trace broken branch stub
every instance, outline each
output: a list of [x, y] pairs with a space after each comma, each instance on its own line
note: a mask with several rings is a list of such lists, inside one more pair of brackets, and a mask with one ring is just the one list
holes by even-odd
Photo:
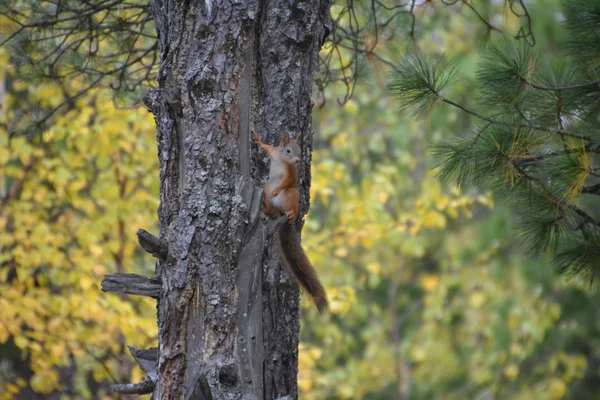
[[147, 252], [151, 254], [155, 257], [163, 261], [167, 259], [168, 253], [168, 245], [166, 241], [159, 238], [155, 236], [143, 229], [139, 229], [137, 233], [139, 245]]
[[152, 393], [155, 387], [155, 383], [148, 375], [145, 379], [138, 383], [132, 384], [114, 384], [109, 386], [109, 390], [113, 392], [124, 394], [131, 394], [129, 395], [139, 394], [139, 395]]
[[161, 289], [161, 283], [159, 278], [143, 276], [135, 274], [116, 273], [106, 275], [101, 284], [101, 290], [105, 292], [112, 292], [151, 297], [157, 299], [160, 297]]

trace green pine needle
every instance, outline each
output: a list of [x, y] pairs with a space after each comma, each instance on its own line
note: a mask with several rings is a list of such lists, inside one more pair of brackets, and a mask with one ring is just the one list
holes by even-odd
[[434, 146], [433, 153], [437, 161], [438, 176], [444, 180], [455, 180], [460, 187], [472, 185], [485, 187], [498, 192], [511, 191], [525, 181], [524, 170], [518, 165], [522, 160], [531, 158], [539, 145], [543, 142], [543, 138], [526, 128], [517, 128], [501, 125], [487, 125], [483, 128], [477, 129], [475, 138], [468, 140], [460, 139], [440, 143]]
[[596, 282], [596, 278], [600, 275], [600, 265], [598, 261], [600, 258], [600, 236], [596, 233], [586, 238], [580, 237], [578, 241], [573, 241], [562, 250], [553, 260], [553, 264], [557, 272], [561, 274], [565, 274], [571, 278], [577, 276], [587, 281], [592, 285]]
[[589, 88], [584, 87], [576, 90], [542, 90], [538, 88], [566, 88], [585, 83], [587, 80], [579, 76], [573, 65], [573, 59], [563, 59], [547, 70], [540, 70], [536, 77], [535, 84], [527, 93], [521, 107], [529, 112], [531, 122], [544, 126], [568, 129], [581, 121], [581, 117], [588, 106], [587, 102], [581, 102], [582, 97]]
[[[508, 198], [521, 218], [521, 232], [526, 245], [535, 256], [549, 251], [558, 254], [554, 262], [558, 272], [581, 276], [592, 281], [600, 270], [600, 232], [590, 238], [592, 228], [598, 231], [597, 213], [591, 202], [579, 202], [582, 190], [590, 176], [598, 174], [595, 155], [599, 150], [600, 126], [600, 66], [600, 0], [569, 0], [564, 7], [572, 55], [551, 68], [542, 69], [528, 46], [522, 42], [508, 41], [489, 48], [477, 71], [477, 77], [481, 85], [480, 103], [491, 108], [489, 117], [467, 107], [456, 105], [461, 109], [486, 121], [486, 125], [468, 139], [457, 139], [436, 144], [433, 149], [438, 176], [443, 180], [453, 180], [462, 188], [469, 185], [492, 190], [495, 196]], [[402, 104], [402, 108], [411, 112], [412, 116], [426, 116], [444, 100], [442, 92], [450, 83], [455, 71], [440, 59], [434, 62], [426, 61], [418, 54], [403, 59], [393, 78], [390, 87]], [[578, 135], [585, 135], [585, 140], [575, 139]]]
[[565, 18], [565, 25], [569, 32], [569, 45], [571, 52], [586, 68], [594, 70], [600, 69], [600, 2], [596, 0], [569, 0], [563, 2], [563, 7]]
[[390, 84], [391, 91], [396, 94], [401, 104], [401, 110], [407, 110], [411, 116], [418, 117], [425, 117], [429, 115], [437, 105], [443, 101], [442, 92], [450, 83], [455, 74], [456, 70], [447, 62], [441, 57], [433, 61], [428, 61], [424, 59], [422, 55], [416, 53], [405, 57], [397, 67]]
[[454, 180], [461, 189], [473, 183], [472, 171], [474, 171], [473, 148], [473, 140], [456, 139], [452, 141], [441, 142], [434, 145], [432, 149], [432, 153], [437, 161], [436, 167], [438, 177], [444, 181]]
[[527, 207], [523, 207], [520, 232], [525, 240], [525, 244], [530, 252], [537, 256], [549, 250], [556, 251], [564, 240], [568, 237], [569, 231], [565, 224], [564, 217], [560, 215], [560, 208], [554, 209], [548, 209], [550, 203], [546, 203], [546, 212], [540, 212], [539, 207], [534, 205]]
[[501, 46], [492, 45], [479, 66], [476, 75], [482, 86], [481, 101], [492, 107], [500, 107], [511, 111], [521, 102], [526, 89], [532, 80], [537, 68], [536, 60], [532, 55], [529, 47], [521, 42], [504, 42]]
[[583, 147], [567, 147], [568, 152], [564, 152], [558, 156], [547, 158], [543, 161], [540, 169], [541, 175], [556, 183], [558, 190], [554, 193], [559, 193], [562, 200], [572, 204], [576, 203], [581, 193], [583, 187], [594, 167], [594, 154], [589, 152]]

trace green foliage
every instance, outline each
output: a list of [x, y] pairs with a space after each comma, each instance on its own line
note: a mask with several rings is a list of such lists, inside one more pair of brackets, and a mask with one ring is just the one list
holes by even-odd
[[442, 57], [431, 63], [427, 63], [421, 54], [416, 53], [412, 56], [406, 57], [402, 61], [397, 67], [397, 79], [393, 79], [390, 85], [391, 90], [396, 93], [401, 102], [401, 110], [410, 110], [413, 114], [421, 117], [429, 115], [434, 108], [440, 103], [443, 95], [443, 90], [451, 83], [452, 79], [456, 72]]
[[514, 110], [515, 106], [521, 103], [521, 97], [526, 93], [527, 85], [531, 80], [537, 66], [529, 46], [522, 42], [505, 42], [501, 45], [492, 45], [487, 49], [486, 54], [480, 63], [477, 72], [477, 77], [481, 83], [480, 99], [482, 103], [492, 107], [499, 107], [509, 111]]
[[[566, 399], [580, 387], [591, 390], [598, 379], [594, 358], [585, 350], [568, 345], [575, 337], [596, 349], [593, 337], [598, 328], [589, 320], [575, 323], [570, 313], [562, 310], [562, 304], [578, 298], [580, 308], [589, 306], [599, 297], [571, 284], [567, 285], [542, 266], [546, 259], [534, 264], [518, 252], [506, 209], [496, 209], [490, 219], [488, 209], [493, 203], [489, 197], [473, 192], [463, 192], [439, 183], [428, 169], [427, 142], [432, 136], [416, 122], [403, 124], [401, 115], [389, 113], [391, 98], [372, 90], [358, 90], [351, 106], [315, 113], [322, 144], [315, 152], [313, 164], [312, 204], [302, 239], [329, 292], [332, 307], [330, 316], [319, 316], [306, 300], [301, 336], [299, 383], [302, 398], [391, 399], [407, 393], [411, 399], [461, 399], [492, 395], [502, 398], [529, 399]], [[430, 131], [457, 123], [440, 113], [434, 116]], [[501, 148], [509, 150], [512, 136], [502, 130], [495, 132]], [[589, 393], [572, 399], [594, 399]], [[379, 123], [374, 128], [370, 121], [376, 119]]]
[[[456, 70], [446, 67], [445, 73], [439, 60], [413, 63], [410, 56], [394, 74], [393, 84], [402, 90], [396, 92], [399, 101], [417, 116], [415, 106], [423, 107], [425, 99], [436, 94], [438, 99], [483, 121], [471, 138], [440, 143], [433, 151], [437, 157], [439, 177], [447, 180], [452, 179], [462, 188], [473, 186], [491, 189], [496, 195], [511, 198], [515, 209], [521, 213], [522, 233], [529, 248], [537, 255], [549, 250], [557, 254], [554, 263], [559, 272], [567, 271], [593, 281], [600, 271], [598, 261], [593, 259], [594, 251], [585, 251], [581, 257], [572, 256], [579, 250], [594, 247], [592, 238], [600, 235], [600, 222], [594, 203], [582, 197], [600, 194], [591, 189], [598, 177], [595, 160], [600, 148], [600, 122], [598, 115], [600, 104], [600, 85], [593, 75], [600, 60], [600, 54], [594, 46], [599, 37], [600, 21], [597, 2], [583, 1], [566, 1], [564, 6], [570, 46], [574, 58], [551, 65], [550, 60], [540, 58], [526, 44], [512, 41], [490, 46], [479, 64], [476, 75], [479, 85], [478, 101], [491, 116], [473, 110], [442, 96], [435, 89], [436, 79], [421, 72], [435, 69], [437, 77], [454, 74]], [[428, 94], [419, 88], [433, 88]], [[408, 98], [406, 91], [415, 95]], [[413, 76], [420, 76], [418, 83]]]
[[593, 0], [563, 0], [563, 8], [566, 21], [566, 27], [569, 32], [569, 40], [568, 42], [572, 55], [588, 69], [596, 74], [600, 73], [600, 3]]
[[577, 242], [570, 245], [555, 258], [555, 264], [558, 271], [572, 276], [581, 275], [591, 281], [597, 278], [597, 271], [592, 267], [600, 257], [600, 239], [593, 233], [589, 233], [585, 243]]
[[475, 160], [472, 155], [473, 141], [458, 138], [451, 141], [440, 142], [431, 150], [438, 161], [438, 176], [444, 180], [454, 180], [460, 189], [464, 188], [472, 183], [472, 178], [471, 171], [474, 166]]
[[[515, 208], [521, 212], [521, 220], [522, 232], [526, 240], [526, 244], [531, 252], [536, 255], [540, 255], [550, 249], [554, 249], [561, 245], [568, 237], [568, 230], [562, 221], [573, 218], [566, 208], [561, 207], [548, 201], [548, 193], [545, 194], [536, 192], [531, 193], [524, 191], [523, 197], [515, 201]], [[562, 214], [562, 219], [557, 218], [557, 214]], [[536, 210], [536, 213], [531, 212], [532, 208]]]
[[[574, 174], [565, 185], [559, 177], [586, 163], [590, 153], [579, 151], [578, 139], [561, 139], [558, 134], [531, 127], [554, 117], [553, 129], [559, 129], [556, 117], [544, 107], [528, 108], [532, 122], [524, 125], [517, 112], [495, 107], [490, 121], [471, 129], [471, 122], [451, 109], [437, 108], [426, 122], [406, 122], [405, 115], [391, 111], [396, 106], [377, 83], [369, 80], [358, 85], [354, 97], [342, 109], [326, 108], [315, 111], [316, 140], [313, 164], [312, 205], [302, 238], [332, 298], [331, 316], [319, 316], [306, 304], [301, 334], [299, 384], [302, 398], [360, 399], [469, 399], [473, 398], [548, 399], [596, 399], [599, 380], [597, 306], [600, 295], [554, 275], [550, 259], [542, 254], [535, 262], [521, 252], [523, 239], [514, 235], [514, 211], [522, 211], [519, 217], [535, 219], [535, 223], [524, 222], [520, 227], [539, 229], [525, 237], [539, 237], [524, 247], [542, 253], [556, 242], [565, 243], [582, 218], [563, 198], [547, 196], [568, 193]], [[455, 57], [453, 64], [460, 85], [444, 85], [444, 99], [471, 102], [477, 50], [462, 34], [474, 30], [458, 18], [433, 20], [420, 44], [422, 60], [439, 57], [439, 46]], [[399, 83], [409, 113], [438, 99], [421, 79], [436, 70], [411, 58], [403, 66], [415, 66], [406, 82]], [[584, 83], [571, 67], [541, 69], [536, 62], [535, 85]], [[533, 91], [531, 85], [520, 82], [519, 104], [535, 103], [534, 93], [553, 105], [574, 95], [571, 91]], [[546, 2], [531, 12], [539, 28], [554, 31], [556, 9]], [[491, 196], [473, 190], [472, 186], [489, 187], [512, 207], [494, 207]], [[563, 114], [581, 124], [582, 108], [565, 103]], [[461, 187], [436, 181], [430, 167], [437, 165], [436, 171]], [[382, 49], [394, 55], [405, 50], [396, 43]], [[472, 136], [441, 140], [449, 134], [474, 131]], [[439, 142], [430, 158], [429, 141]], [[547, 35], [536, 35], [542, 44]], [[340, 94], [330, 87], [332, 98]], [[532, 50], [516, 49], [531, 55]], [[399, 77], [392, 71], [394, 84]]]

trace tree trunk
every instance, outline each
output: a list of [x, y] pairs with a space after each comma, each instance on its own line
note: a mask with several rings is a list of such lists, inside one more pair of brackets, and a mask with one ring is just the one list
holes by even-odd
[[158, 129], [158, 154], [160, 162], [160, 237], [166, 246], [155, 270], [161, 286], [158, 298], [159, 347], [158, 354], [158, 376], [154, 393], [155, 399], [274, 399], [284, 396], [297, 397], [297, 351], [299, 327], [298, 290], [291, 282], [268, 245], [270, 229], [259, 218], [262, 190], [260, 186], [267, 173], [265, 159], [250, 144], [250, 128], [254, 128], [265, 142], [278, 144], [284, 130], [301, 137], [303, 160], [300, 170], [303, 213], [308, 209], [312, 139], [311, 116], [311, 83], [319, 49], [326, 34], [330, 0], [309, 1], [277, 0], [269, 1], [211, 0], [197, 1], [153, 0], [151, 4], [160, 44], [159, 89], [150, 92], [144, 100], [155, 116]]

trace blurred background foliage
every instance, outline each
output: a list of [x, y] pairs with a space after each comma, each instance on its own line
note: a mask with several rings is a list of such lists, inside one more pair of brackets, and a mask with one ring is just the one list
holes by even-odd
[[[389, 66], [369, 55], [357, 65], [354, 94], [342, 107], [335, 103], [348, 92], [343, 82], [325, 87], [320, 108], [315, 106], [312, 202], [302, 239], [329, 292], [332, 312], [322, 317], [304, 300], [301, 336], [299, 385], [301, 399], [596, 399], [600, 390], [600, 296], [585, 285], [555, 275], [546, 256], [533, 260], [519, 244], [511, 212], [485, 192], [461, 191], [436, 179], [430, 145], [449, 136], [469, 136], [474, 121], [453, 109], [439, 106], [426, 121], [410, 119], [387, 89]], [[0, 249], [0, 398], [43, 399], [112, 398], [106, 389], [109, 383], [141, 381], [142, 376], [127, 352], [125, 342], [147, 347], [157, 344], [154, 302], [134, 297], [121, 298], [98, 291], [102, 275], [113, 272], [153, 273], [155, 262], [135, 245], [135, 230], [156, 227], [158, 176], [154, 121], [144, 107], [118, 108], [110, 88], [97, 88], [80, 96], [46, 121], [42, 134], [27, 134], [29, 123], [83, 89], [87, 83], [76, 78], [52, 83], [21, 72], [20, 65], [3, 46], [0, 51]], [[472, 105], [476, 66], [485, 42], [516, 33], [523, 22], [508, 11], [503, 1], [476, 2], [484, 18], [508, 33], [491, 32], [461, 1], [449, 8], [433, 0], [416, 8], [415, 40], [410, 40], [411, 17], [401, 14], [387, 28], [397, 32], [393, 40], [377, 42], [378, 54], [393, 62], [416, 45], [425, 55], [453, 57], [459, 73], [449, 95], [464, 105]], [[528, 2], [538, 49], [552, 57], [566, 42], [558, 0]], [[332, 17], [344, 9], [341, 4], [333, 4]], [[352, 56], [341, 49], [340, 63]], [[0, 25], [11, 23], [0, 16]], [[369, 15], [356, 13], [357, 20]]]
[[33, 83], [21, 78], [5, 49], [0, 47], [4, 90], [2, 102], [5, 108], [1, 118], [5, 128], [0, 131], [0, 303], [0, 398], [60, 398], [59, 394], [68, 398], [101, 398], [109, 382], [143, 378], [141, 371], [133, 368], [125, 343], [154, 344], [156, 335], [155, 306], [152, 301], [135, 297], [124, 299], [99, 292], [99, 283], [105, 274], [118, 271], [152, 274], [153, 262], [143, 255], [134, 240], [137, 227], [155, 225], [158, 202], [157, 160], [154, 121], [146, 109], [118, 110], [112, 102], [110, 91], [101, 89], [91, 91], [54, 116], [51, 126], [40, 135], [9, 135], [8, 130], [29, 124], [30, 114], [48, 109], [63, 101], [66, 91], [77, 90], [81, 82], [74, 80], [61, 85], [45, 82]]
[[[385, 88], [389, 78], [385, 66], [368, 57], [360, 68], [354, 95], [342, 108], [329, 106], [344, 95], [344, 85], [327, 88], [325, 107], [315, 110], [314, 120], [318, 130], [315, 145], [311, 212], [302, 237], [328, 288], [332, 304], [331, 316], [323, 318], [307, 308], [302, 326], [300, 387], [304, 398], [431, 399], [596, 399], [600, 390], [599, 294], [581, 283], [556, 276], [547, 256], [536, 259], [525, 253], [515, 227], [516, 219], [501, 201], [497, 205], [489, 194], [471, 190], [460, 192], [452, 185], [441, 185], [435, 177], [435, 161], [430, 154], [431, 145], [451, 136], [469, 137], [476, 121], [445, 104], [431, 111], [428, 119], [410, 119], [408, 113], [400, 112], [401, 105]], [[472, 109], [478, 106], [474, 93], [477, 64], [481, 59], [488, 28], [465, 7], [446, 8], [436, 1], [418, 9], [416, 43], [400, 39], [410, 28], [410, 16], [398, 19], [398, 39], [378, 45], [379, 55], [397, 65], [403, 55], [417, 47], [427, 58], [434, 59], [444, 54], [456, 65], [455, 82], [444, 95]], [[537, 50], [550, 58], [564, 50], [566, 39], [559, 1], [526, 2], [532, 18]], [[507, 11], [504, 2], [473, 2], [487, 21], [508, 33], [491, 32], [491, 42], [508, 38], [518, 32], [523, 21]]]

